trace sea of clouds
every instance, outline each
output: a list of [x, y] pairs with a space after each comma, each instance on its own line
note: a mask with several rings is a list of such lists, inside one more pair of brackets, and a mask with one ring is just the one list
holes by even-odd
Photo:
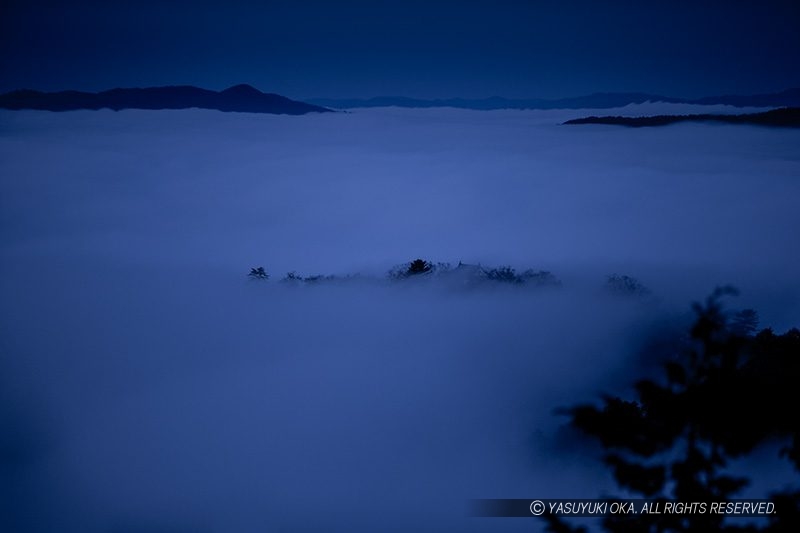
[[[680, 330], [691, 318], [688, 305], [721, 284], [735, 284], [743, 293], [730, 306], [755, 308], [779, 332], [800, 324], [800, 208], [800, 131], [714, 124], [680, 124], [659, 128], [560, 125], [564, 120], [589, 115], [743, 111], [734, 109], [647, 104], [615, 110], [489, 111], [384, 108], [296, 117], [199, 111], [0, 112], [0, 518], [14, 531], [146, 532], [357, 531], [530, 531], [538, 521], [466, 517], [466, 498], [586, 498], [616, 490], [592, 449], [570, 437], [555, 409], [593, 400], [603, 391], [625, 392], [633, 378], [658, 364], [640, 353], [652, 334]], [[466, 287], [446, 283], [386, 280], [389, 268], [414, 258], [551, 271], [563, 282], [560, 288], [494, 285]], [[652, 291], [648, 298], [623, 298], [604, 289], [608, 274], [632, 275]], [[287, 272], [361, 277], [318, 285], [280, 283]], [[246, 279], [256, 265], [273, 276], [265, 282]]]

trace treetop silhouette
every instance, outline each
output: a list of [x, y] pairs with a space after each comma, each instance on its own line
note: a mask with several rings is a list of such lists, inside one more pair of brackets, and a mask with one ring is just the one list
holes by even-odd
[[[730, 499], [750, 482], [747, 478], [733, 476], [727, 471], [730, 461], [750, 453], [767, 442], [782, 441], [781, 453], [800, 472], [800, 418], [797, 414], [800, 396], [800, 330], [794, 329], [777, 336], [770, 328], [757, 332], [757, 314], [753, 311], [727, 312], [721, 304], [721, 297], [737, 293], [731, 287], [716, 289], [703, 303], [692, 306], [696, 316], [684, 347], [663, 364], [664, 374], [660, 380], [644, 379], [635, 383], [636, 398], [629, 400], [613, 396], [604, 396], [601, 406], [581, 405], [568, 410], [572, 425], [599, 442], [605, 450], [604, 460], [621, 489], [648, 498], [669, 498], [687, 502], [709, 502]], [[786, 491], [769, 494], [778, 511], [764, 524], [743, 529], [715, 513], [675, 515], [667, 514], [611, 515], [604, 518], [603, 527], [609, 531], [800, 531], [800, 491]], [[579, 531], [556, 517], [548, 516], [550, 531]]]

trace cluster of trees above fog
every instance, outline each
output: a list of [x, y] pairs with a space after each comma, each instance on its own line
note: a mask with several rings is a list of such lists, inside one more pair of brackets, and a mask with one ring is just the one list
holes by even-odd
[[[795, 328], [779, 336], [770, 329], [757, 330], [758, 318], [754, 311], [726, 312], [721, 303], [721, 297], [735, 292], [731, 287], [718, 289], [702, 304], [694, 304], [695, 320], [685, 337], [676, 342], [672, 355], [664, 362], [662, 379], [643, 379], [635, 382], [635, 398], [606, 395], [600, 405], [580, 405], [566, 410], [572, 426], [599, 444], [604, 451], [602, 460], [621, 489], [643, 498], [695, 502], [721, 502], [735, 497], [750, 483], [746, 477], [732, 475], [728, 467], [731, 461], [746, 456], [768, 443], [780, 444], [780, 456], [787, 460], [796, 473], [800, 472], [800, 417], [797, 412], [800, 400], [800, 330]], [[775, 506], [775, 513], [758, 523], [727, 520], [717, 513], [609, 515], [603, 519], [602, 528], [612, 532], [699, 532], [722, 531], [751, 532], [800, 532], [800, 491], [786, 487], [767, 495]], [[550, 531], [563, 533], [585, 531], [554, 516], [545, 516]]]
[[[563, 283], [550, 271], [529, 269], [519, 272], [509, 266], [489, 267], [478, 264], [467, 264], [460, 261], [455, 267], [448, 263], [432, 262], [420, 258], [395, 266], [385, 276], [391, 281], [434, 279], [448, 280], [467, 285], [476, 285], [486, 283], [498, 283], [512, 285], [523, 285], [541, 287], [560, 287]], [[626, 275], [613, 274], [607, 277], [605, 287], [614, 294], [644, 297], [652, 292], [636, 279]], [[362, 276], [349, 274], [344, 276], [326, 275], [303, 276], [291, 270], [279, 280], [284, 283], [309, 284], [347, 280], [362, 279]], [[252, 280], [265, 281], [272, 278], [263, 266], [251, 268], [248, 277]]]
[[[509, 266], [491, 267], [460, 262], [455, 267], [448, 263], [436, 262], [436, 263], [421, 259], [417, 259], [394, 267], [387, 273], [388, 280], [397, 281], [414, 279], [443, 278], [457, 280], [467, 283], [496, 282], [511, 284], [530, 284], [538, 286], [560, 286], [561, 282], [550, 272], [530, 269], [520, 272]], [[280, 282], [305, 283], [313, 283], [325, 281], [333, 281], [360, 278], [360, 275], [350, 275], [342, 276], [324, 275], [302, 276], [294, 272], [289, 272], [281, 278]], [[253, 280], [267, 281], [271, 277], [264, 267], [253, 267], [247, 277]], [[638, 282], [625, 276], [638, 286]]]
[[518, 273], [511, 266], [488, 267], [460, 262], [454, 267], [447, 263], [434, 263], [421, 259], [416, 259], [408, 263], [396, 266], [387, 273], [390, 280], [401, 280], [426, 276], [433, 276], [459, 278], [465, 282], [475, 282], [488, 281], [515, 284], [529, 283], [544, 286], [558, 286], [562, 283], [551, 273], [547, 271], [538, 271], [531, 269]]
[[[409, 262], [395, 266], [386, 274], [387, 280], [394, 281], [432, 279], [450, 280], [465, 285], [476, 285], [484, 283], [497, 283], [513, 285], [524, 285], [540, 287], [560, 287], [563, 283], [550, 271], [529, 269], [519, 272], [509, 266], [488, 267], [478, 264], [468, 264], [460, 262], [454, 267], [450, 263], [432, 262], [419, 258]], [[606, 278], [605, 288], [614, 294], [643, 297], [650, 295], [651, 291], [635, 278], [625, 275], [612, 274]], [[294, 271], [286, 273], [279, 281], [284, 283], [309, 284], [347, 280], [364, 279], [360, 274], [349, 274], [344, 276], [320, 275], [303, 276]], [[251, 268], [248, 276], [251, 280], [266, 281], [272, 278], [263, 266]]]

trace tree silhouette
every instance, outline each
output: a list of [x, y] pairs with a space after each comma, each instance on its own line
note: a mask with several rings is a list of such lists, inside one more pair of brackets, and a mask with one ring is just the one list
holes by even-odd
[[[659, 382], [648, 379], [637, 381], [635, 401], [606, 396], [601, 407], [583, 405], [569, 409], [572, 425], [600, 442], [606, 452], [603, 459], [621, 488], [650, 499], [671, 498], [686, 502], [707, 502], [728, 500], [749, 483], [748, 479], [730, 475], [726, 471], [729, 460], [749, 454], [764, 442], [779, 440], [785, 443], [780, 453], [800, 471], [800, 419], [795, 410], [800, 401], [800, 331], [793, 329], [781, 336], [767, 328], [756, 334], [757, 315], [751, 310], [734, 313], [725, 312], [719, 300], [735, 290], [727, 287], [715, 290], [705, 303], [693, 305], [696, 316], [685, 347], [664, 364], [664, 378]], [[724, 522], [724, 515], [712, 513], [680, 514], [646, 514], [604, 517], [603, 528], [613, 532], [642, 531], [744, 531], [741, 527]], [[748, 531], [800, 531], [800, 491], [770, 494], [778, 512], [760, 526], [748, 526]], [[547, 520], [550, 531], [579, 531], [551, 515]]]
[[248, 275], [251, 279], [258, 280], [265, 280], [269, 279], [269, 276], [263, 267], [256, 267], [251, 269]]
[[648, 296], [651, 291], [635, 278], [625, 275], [614, 274], [607, 277], [606, 284], [607, 289], [616, 294], [626, 296], [637, 296], [641, 297]]
[[409, 263], [406, 273], [407, 276], [417, 275], [427, 273], [432, 270], [432, 265], [428, 262], [422, 259], [415, 259]]
[[496, 268], [484, 269], [484, 274], [487, 280], [496, 281], [507, 283], [518, 284], [524, 281], [521, 277], [517, 276], [515, 270], [509, 266], [501, 266]]
[[300, 277], [295, 271], [289, 271], [291, 272], [287, 272], [287, 273], [281, 281], [284, 282], [303, 282], [304, 280], [301, 275]]

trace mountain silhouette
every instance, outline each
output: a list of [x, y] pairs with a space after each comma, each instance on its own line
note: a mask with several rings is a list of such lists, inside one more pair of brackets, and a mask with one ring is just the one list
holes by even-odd
[[569, 109], [592, 108], [608, 108], [624, 106], [630, 103], [642, 103], [656, 99], [660, 101], [676, 101], [667, 97], [638, 93], [596, 93], [586, 96], [553, 100], [539, 99], [509, 99], [497, 96], [481, 99], [450, 98], [446, 99], [419, 99], [403, 97], [378, 97], [366, 99], [315, 99], [309, 100], [319, 105], [336, 108], [386, 107], [390, 106], [419, 108], [446, 107], [481, 110], [512, 109], [551, 109], [564, 108]]
[[16, 110], [27, 109], [55, 111], [112, 109], [116, 111], [124, 109], [143, 109], [152, 110], [197, 108], [233, 112], [265, 113], [298, 115], [313, 112], [330, 112], [328, 108], [293, 100], [277, 94], [262, 92], [249, 85], [240, 84], [218, 92], [190, 86], [174, 86], [143, 88], [117, 88], [97, 93], [74, 91], [65, 91], [48, 93], [32, 90], [17, 90], [0, 95], [0, 108]]
[[311, 99], [309, 103], [293, 100], [277, 94], [262, 92], [248, 84], [239, 84], [221, 91], [213, 91], [191, 86], [173, 86], [142, 88], [117, 88], [96, 93], [76, 91], [44, 92], [26, 89], [13, 91], [0, 95], [0, 108], [16, 110], [23, 109], [62, 111], [85, 109], [147, 109], [151, 110], [201, 108], [232, 112], [264, 113], [297, 115], [312, 112], [328, 112], [335, 108], [341, 109], [395, 106], [409, 108], [448, 107], [479, 110], [514, 109], [607, 109], [648, 102], [658, 102], [709, 105], [728, 105], [738, 107], [800, 107], [800, 87], [779, 92], [747, 96], [729, 95], [692, 99], [678, 98], [646, 93], [595, 93], [584, 96], [555, 99], [512, 99], [497, 97], [478, 99], [451, 98], [443, 99], [422, 99], [402, 97], [378, 97], [366, 99]]
[[745, 124], [780, 127], [800, 127], [800, 106], [790, 108], [782, 108], [759, 113], [738, 114], [734, 115], [713, 114], [663, 115], [636, 117], [608, 116], [599, 117], [594, 116], [569, 120], [563, 123], [567, 125], [594, 124], [617, 125], [632, 127], [661, 126], [681, 122], [719, 122], [731, 124]]
[[605, 109], [649, 102], [657, 102], [708, 105], [722, 104], [738, 107], [800, 107], [800, 87], [776, 93], [743, 96], [733, 95], [706, 97], [695, 99], [677, 98], [654, 94], [630, 92], [622, 93], [595, 93], [584, 96], [555, 99], [509, 99], [496, 96], [482, 99], [449, 98], [445, 99], [421, 99], [393, 96], [364, 99], [333, 99], [319, 98], [308, 100], [318, 105], [339, 109], [395, 106], [416, 108], [449, 107], [480, 110], [513, 109]]

